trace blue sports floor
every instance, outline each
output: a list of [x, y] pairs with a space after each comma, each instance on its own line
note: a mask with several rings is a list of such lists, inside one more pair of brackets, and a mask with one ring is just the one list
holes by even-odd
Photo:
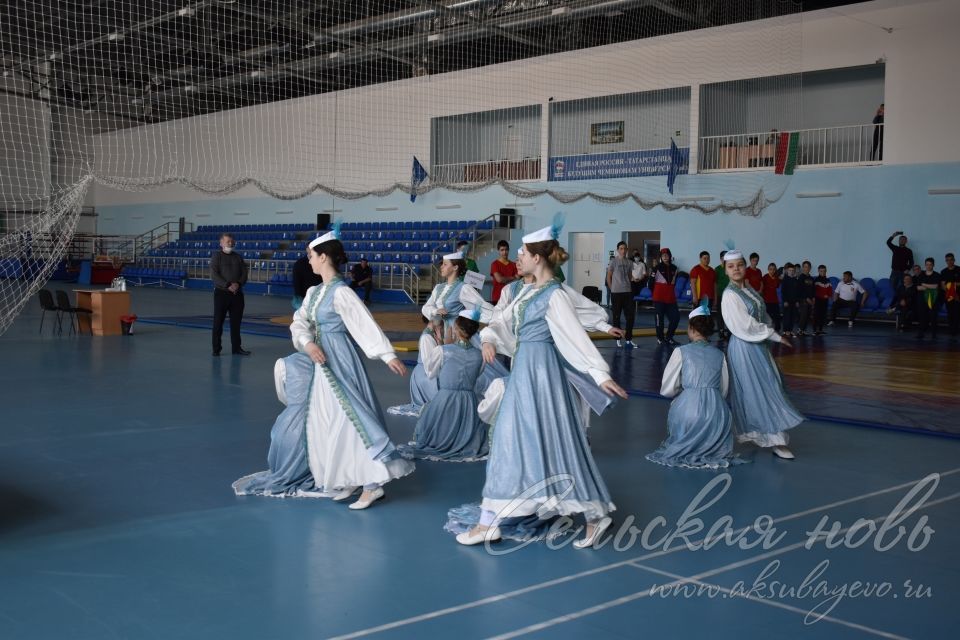
[[[653, 396], [666, 353], [645, 337], [636, 351], [617, 351], [612, 341], [597, 343], [633, 396], [592, 424], [592, 451], [618, 505], [613, 533], [600, 550], [574, 550], [566, 537], [549, 543], [462, 548], [443, 529], [447, 508], [480, 499], [484, 464], [419, 463], [416, 474], [387, 485], [387, 499], [360, 513], [328, 500], [236, 498], [229, 487], [233, 479], [264, 468], [271, 424], [280, 409], [272, 384], [273, 361], [290, 352], [290, 341], [251, 333], [243, 339], [252, 356], [211, 358], [208, 330], [169, 324], [137, 323], [132, 337], [38, 336], [40, 308], [34, 301], [0, 341], [4, 403], [0, 423], [0, 640], [18, 639], [528, 638], [953, 638], [960, 620], [960, 439], [902, 429], [957, 430], [957, 345], [942, 337], [935, 345], [892, 334], [888, 326], [845, 328], [780, 358], [797, 405], [809, 415], [821, 416], [792, 432], [792, 463], [746, 447], [742, 454], [753, 461], [724, 473], [666, 469], [643, 459], [664, 438], [667, 402]], [[209, 292], [136, 289], [133, 307], [142, 318], [202, 317], [213, 311]], [[383, 406], [406, 402], [408, 383], [372, 362], [369, 370]], [[288, 300], [247, 296], [249, 317], [287, 314]], [[388, 415], [395, 442], [409, 439], [413, 421]], [[916, 368], [907, 373], [875, 356], [904, 351]], [[829, 541], [805, 544], [817, 526], [836, 533]], [[711, 482], [712, 498], [694, 499]], [[744, 530], [758, 520], [761, 532]]]

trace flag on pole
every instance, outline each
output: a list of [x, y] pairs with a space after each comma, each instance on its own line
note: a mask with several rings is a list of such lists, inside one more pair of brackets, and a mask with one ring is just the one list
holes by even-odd
[[781, 174], [792, 175], [796, 166], [799, 143], [799, 132], [782, 132], [779, 136], [777, 143], [775, 154], [775, 174]]
[[674, 185], [676, 178], [682, 167], [682, 156], [672, 137], [671, 136], [670, 159], [670, 165], [667, 176], [667, 184], [668, 190], [671, 195], [674, 193]]
[[415, 202], [417, 195], [417, 188], [429, 177], [427, 171], [414, 155], [413, 159], [410, 198], [411, 202]]

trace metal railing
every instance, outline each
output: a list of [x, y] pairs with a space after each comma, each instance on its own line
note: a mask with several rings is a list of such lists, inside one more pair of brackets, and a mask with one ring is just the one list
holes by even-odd
[[[850, 166], [878, 164], [882, 161], [883, 124], [863, 124], [846, 126], [798, 130], [799, 136], [797, 158], [797, 166]], [[732, 135], [701, 137], [699, 143], [699, 172], [759, 170], [769, 170], [775, 167], [777, 146], [780, 139], [780, 132], [760, 132]]]
[[[401, 290], [410, 298], [411, 302], [416, 302], [421, 284], [421, 277], [418, 266], [405, 263], [394, 262], [371, 264], [375, 288], [390, 290]], [[190, 258], [163, 256], [148, 256], [140, 259], [138, 265], [150, 269], [184, 272], [188, 279], [210, 280], [209, 258]], [[258, 259], [248, 261], [248, 282], [270, 285], [286, 284], [283, 282], [277, 282], [274, 276], [286, 276], [291, 274], [295, 260], [280, 260]]]
[[431, 181], [443, 184], [472, 183], [481, 183], [499, 179], [516, 181], [527, 180], [539, 180], [541, 167], [540, 157], [532, 158], [496, 160], [481, 162], [433, 165], [430, 172]]
[[[509, 229], [522, 229], [522, 214], [516, 213], [497, 213], [480, 220], [474, 225], [458, 233], [458, 238], [464, 237], [470, 243], [471, 251], [474, 255], [480, 255], [490, 250], [504, 236], [503, 232], [506, 231], [506, 236], [509, 236]], [[431, 288], [441, 280], [439, 266], [443, 255], [449, 252], [435, 249], [431, 253], [429, 280]]]
[[[181, 235], [181, 222], [164, 223], [137, 236], [130, 238], [129, 244], [122, 246], [122, 250], [133, 256], [134, 261], [147, 254], [151, 250], [173, 241], [179, 240]], [[190, 222], [183, 222], [182, 233], [191, 233], [194, 229], [194, 224]]]

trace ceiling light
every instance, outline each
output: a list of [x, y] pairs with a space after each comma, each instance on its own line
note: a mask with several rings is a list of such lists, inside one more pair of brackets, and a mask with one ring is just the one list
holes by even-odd
[[249, 74], [251, 78], [257, 78], [261, 76], [263, 72], [259, 71], [253, 71]]
[[111, 41], [119, 41], [124, 39], [124, 34], [116, 32], [115, 32], [108, 34], [108, 40]]
[[177, 15], [181, 17], [190, 17], [194, 16], [196, 12], [192, 7], [188, 6], [181, 9], [177, 11]]
[[193, 85], [188, 85], [184, 87], [184, 90], [187, 92], [191, 92], [195, 90], [195, 86]]
[[49, 60], [55, 60], [60, 56], [56, 53], [51, 53], [48, 57]]
[[303, 46], [306, 49], [312, 48], [316, 46], [316, 41], [312, 41]]

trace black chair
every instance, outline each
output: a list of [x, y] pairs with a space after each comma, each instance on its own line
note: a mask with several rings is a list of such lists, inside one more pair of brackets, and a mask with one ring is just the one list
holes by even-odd
[[42, 311], [40, 330], [41, 335], [46, 311], [54, 312], [57, 323], [53, 330], [62, 335], [62, 322], [60, 309], [54, 301], [53, 294], [48, 290], [42, 289], [38, 291], [38, 296]]
[[[92, 317], [92, 310], [73, 306], [70, 302], [68, 294], [63, 289], [57, 289], [56, 294], [57, 306], [61, 312], [70, 315], [70, 322], [71, 332], [79, 333], [79, 329], [80, 325], [79, 321], [78, 314], [86, 314]], [[90, 327], [90, 331], [92, 336], [92, 322], [87, 321]], [[76, 328], [74, 325], [74, 319], [76, 319]]]
[[599, 288], [595, 286], [588, 285], [583, 287], [581, 292], [583, 296], [592, 301], [596, 304], [600, 305], [602, 300], [602, 294]]

